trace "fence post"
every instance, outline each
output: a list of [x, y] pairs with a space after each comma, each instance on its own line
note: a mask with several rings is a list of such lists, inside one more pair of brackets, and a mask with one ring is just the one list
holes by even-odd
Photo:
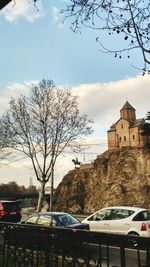
[[48, 236], [49, 231], [48, 230], [50, 229], [46, 228], [45, 231], [46, 229], [45, 234], [46, 232], [45, 241], [45, 267], [50, 267], [49, 258], [49, 234]]
[[146, 267], [149, 267], [150, 265], [150, 242], [148, 242], [146, 254]]
[[120, 259], [121, 267], [126, 267], [125, 258], [125, 250], [124, 246], [121, 245], [120, 248]]

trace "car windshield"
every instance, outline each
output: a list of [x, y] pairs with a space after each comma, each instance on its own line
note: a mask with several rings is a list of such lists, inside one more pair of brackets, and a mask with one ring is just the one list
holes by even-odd
[[63, 225], [67, 226], [68, 225], [75, 224], [79, 223], [79, 221], [70, 215], [68, 214], [61, 214], [63, 215], [59, 215], [59, 220], [62, 224], [63, 222]]
[[2, 204], [4, 209], [6, 212], [10, 212], [11, 211], [12, 212], [18, 210], [20, 210], [20, 208], [16, 202], [3, 202], [3, 204]]

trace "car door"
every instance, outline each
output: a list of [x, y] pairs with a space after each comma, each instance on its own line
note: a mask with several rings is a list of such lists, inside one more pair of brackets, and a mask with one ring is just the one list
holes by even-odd
[[104, 232], [108, 232], [109, 230], [109, 220], [107, 219], [110, 213], [110, 209], [103, 209], [97, 212], [94, 215], [90, 216], [87, 220], [88, 225], [89, 223], [90, 229], [90, 230], [95, 231]]
[[129, 231], [128, 230], [131, 226], [132, 222], [130, 216], [132, 215], [132, 211], [127, 209], [119, 208], [114, 208], [116, 209], [112, 209], [110, 215], [109, 226], [108, 232], [112, 233], [125, 234]]

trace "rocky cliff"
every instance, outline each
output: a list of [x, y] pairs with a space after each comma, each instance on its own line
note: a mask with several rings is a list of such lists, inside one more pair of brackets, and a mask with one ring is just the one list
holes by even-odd
[[98, 156], [94, 162], [92, 167], [87, 165], [87, 167], [75, 169], [69, 172], [63, 179], [56, 190], [54, 208], [57, 210], [66, 211], [72, 213], [91, 213], [99, 209], [107, 206], [122, 205], [127, 205], [145, 207], [150, 208], [150, 150], [134, 148], [136, 149], [123, 148], [125, 149], [109, 150]]

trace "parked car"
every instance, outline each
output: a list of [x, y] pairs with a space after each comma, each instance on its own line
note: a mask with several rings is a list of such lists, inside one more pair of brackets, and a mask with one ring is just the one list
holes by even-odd
[[90, 230], [95, 231], [121, 234], [134, 235], [146, 237], [150, 237], [150, 214], [147, 209], [136, 207], [118, 206], [120, 207], [110, 207], [104, 208], [92, 214], [82, 221], [84, 223], [88, 223], [90, 227]]
[[15, 201], [4, 200], [0, 200], [0, 221], [13, 222], [18, 222], [20, 221], [22, 216], [21, 213], [21, 209], [17, 202]]
[[87, 223], [82, 223], [78, 220], [69, 214], [68, 213], [58, 212], [39, 212], [41, 213], [36, 213], [30, 216], [21, 222], [21, 223], [28, 224], [32, 224], [44, 226], [51, 227], [49, 226], [56, 227], [73, 228], [78, 229], [82, 229], [89, 230], [89, 224]]

